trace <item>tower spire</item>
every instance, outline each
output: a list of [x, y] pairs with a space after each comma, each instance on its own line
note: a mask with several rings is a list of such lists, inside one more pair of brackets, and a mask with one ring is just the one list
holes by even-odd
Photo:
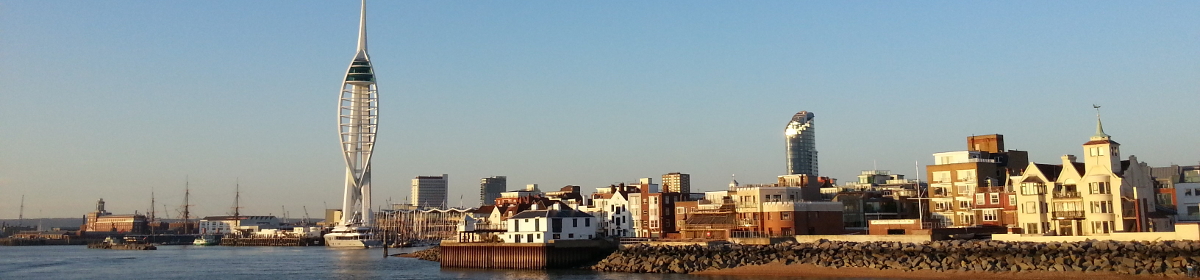
[[1100, 114], [1100, 110], [1099, 110], [1101, 106], [1093, 104], [1093, 107], [1096, 111], [1097, 124], [1096, 125], [1096, 134], [1091, 137], [1092, 140], [1106, 140], [1111, 137], [1105, 133], [1103, 129]]
[[365, 0], [362, 0], [360, 15], [360, 22], [358, 42], [357, 49], [358, 52], [365, 55], [367, 48], [367, 42], [365, 16]]

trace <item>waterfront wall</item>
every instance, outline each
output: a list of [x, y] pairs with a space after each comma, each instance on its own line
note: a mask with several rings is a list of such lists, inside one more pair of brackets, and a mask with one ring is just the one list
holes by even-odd
[[794, 240], [801, 243], [806, 243], [819, 242], [823, 240], [830, 241], [857, 242], [909, 242], [916, 243], [933, 241], [931, 235], [797, 235]]
[[771, 263], [806, 264], [832, 268], [861, 267], [888, 270], [1015, 272], [1023, 271], [1104, 272], [1132, 275], [1183, 276], [1188, 265], [1200, 263], [1200, 242], [1188, 241], [1145, 242], [1091, 241], [1061, 243], [1009, 242], [990, 240], [953, 240], [916, 243], [898, 242], [856, 242], [822, 241], [807, 243], [787, 243], [772, 245], [732, 245], [715, 247], [693, 246], [631, 246], [623, 248], [593, 266], [593, 270], [602, 271], [652, 273], [685, 273]]
[[993, 234], [991, 239], [995, 240], [1021, 242], [1075, 242], [1084, 241], [1090, 239], [1100, 239], [1118, 241], [1200, 241], [1200, 224], [1192, 223], [1177, 223], [1174, 232], [1117, 232], [1102, 236], [1049, 236], [1033, 235], [1011, 234]]
[[600, 240], [557, 240], [551, 243], [462, 243], [442, 241], [438, 258], [442, 267], [465, 268], [539, 269], [556, 268], [571, 268], [603, 259], [615, 249], [615, 245], [609, 242]]

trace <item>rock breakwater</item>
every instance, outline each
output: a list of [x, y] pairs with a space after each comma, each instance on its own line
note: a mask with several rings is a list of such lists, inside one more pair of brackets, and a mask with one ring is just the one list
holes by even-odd
[[401, 257], [407, 257], [420, 259], [422, 260], [438, 262], [440, 261], [440, 254], [441, 254], [439, 246], [434, 246], [429, 248], [411, 253], [405, 254], [401, 254], [395, 255]]
[[835, 268], [860, 267], [884, 270], [919, 271], [956, 271], [1001, 272], [1042, 271], [1049, 272], [1101, 272], [1134, 275], [1184, 276], [1189, 265], [1200, 265], [1200, 242], [1182, 241], [1140, 242], [1094, 241], [1051, 243], [1011, 242], [983, 240], [960, 240], [917, 243], [887, 242], [844, 242], [823, 240], [811, 243], [786, 243], [773, 245], [673, 246], [656, 246], [638, 245], [622, 248], [590, 268], [599, 271], [653, 273], [685, 273], [771, 263], [804, 264]]

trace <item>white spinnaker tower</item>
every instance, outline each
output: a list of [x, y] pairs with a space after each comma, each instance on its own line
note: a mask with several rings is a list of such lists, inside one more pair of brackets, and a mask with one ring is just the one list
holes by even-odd
[[346, 165], [345, 195], [342, 210], [343, 216], [339, 225], [344, 226], [358, 225], [364, 227], [370, 227], [372, 222], [371, 199], [371, 158], [375, 142], [378, 123], [378, 97], [374, 74], [367, 50], [367, 41], [365, 23], [365, 0], [363, 0], [360, 18], [360, 26], [357, 51], [347, 71], [342, 87], [339, 102], [338, 123], [340, 139]]

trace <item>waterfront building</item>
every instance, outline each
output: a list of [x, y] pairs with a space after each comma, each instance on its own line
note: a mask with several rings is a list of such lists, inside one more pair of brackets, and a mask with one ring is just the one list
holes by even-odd
[[[739, 186], [727, 192], [730, 199], [735, 207], [738, 231], [746, 232], [747, 236], [783, 236], [799, 234], [841, 234], [843, 230], [843, 222], [842, 203], [804, 200], [805, 194], [816, 192], [819, 197], [819, 188], [783, 187], [773, 185], [751, 186]], [[706, 199], [715, 196], [706, 193]], [[797, 215], [804, 215], [799, 219]]]
[[84, 216], [84, 223], [81, 227], [81, 231], [85, 234], [114, 233], [120, 233], [143, 234], [148, 233], [148, 220], [146, 216], [139, 214], [115, 215], [105, 210], [105, 203], [103, 199], [99, 199], [96, 206], [95, 211], [88, 213]]
[[611, 185], [606, 187], [598, 188], [596, 192], [590, 195], [589, 205], [581, 209], [591, 214], [598, 219], [598, 230], [603, 236], [620, 237], [632, 237], [636, 235], [633, 226], [633, 215], [629, 209], [630, 205], [629, 194], [641, 192], [635, 186], [628, 186], [622, 183], [617, 185]]
[[372, 64], [368, 54], [365, 15], [365, 0], [363, 0], [360, 11], [359, 33], [356, 51], [344, 77], [338, 101], [338, 133], [346, 167], [346, 174], [342, 207], [342, 218], [332, 232], [325, 236], [327, 245], [335, 247], [366, 247], [377, 246], [382, 243], [374, 238], [371, 227], [374, 220], [371, 208], [371, 163], [378, 125], [379, 101], [376, 82]]
[[1173, 223], [1165, 212], [1160, 212], [1156, 204], [1153, 178], [1150, 167], [1131, 156], [1126, 160], [1121, 160], [1120, 145], [1105, 133], [1097, 113], [1096, 134], [1083, 144], [1084, 154], [1083, 162], [1078, 162], [1074, 155], [1062, 155], [1062, 165], [1055, 165], [1031, 163], [1012, 185], [1019, 188], [1017, 200], [1020, 210], [1018, 217], [1020, 227], [1024, 234], [1075, 236], [1107, 235], [1116, 232], [1173, 231]]
[[691, 175], [677, 172], [665, 174], [662, 177], [662, 192], [683, 193], [691, 193], [690, 182], [690, 176]]
[[800, 111], [792, 117], [790, 121], [786, 126], [784, 132], [786, 140], [786, 152], [787, 174], [806, 174], [816, 176], [818, 175], [818, 157], [815, 142], [814, 113], [805, 111]]
[[865, 170], [860, 173], [857, 181], [838, 186], [821, 188], [822, 197], [843, 203], [844, 209], [843, 213], [845, 226], [848, 231], [866, 231], [871, 221], [889, 219], [917, 219], [921, 217], [921, 209], [928, 209], [927, 205], [920, 200], [926, 186], [916, 180], [905, 179], [903, 174], [894, 174], [886, 170]]
[[926, 175], [929, 180], [928, 193], [931, 216], [926, 218], [936, 227], [969, 227], [978, 226], [1017, 227], [1016, 206], [1013, 202], [1014, 191], [1009, 181], [1011, 175], [1021, 174], [1028, 164], [1028, 152], [1013, 150], [1005, 150], [1003, 135], [993, 134], [967, 137], [968, 150], [934, 153], [935, 164], [926, 166]]
[[418, 176], [412, 180], [411, 194], [412, 204], [418, 207], [446, 207], [447, 203], [448, 189], [448, 174], [443, 174], [440, 176]]
[[1152, 175], [1155, 180], [1156, 202], [1161, 208], [1177, 212], [1176, 220], [1192, 222], [1200, 221], [1200, 165], [1186, 166], [1173, 165], [1166, 167], [1158, 167], [1152, 168]]
[[265, 229], [277, 229], [281, 226], [278, 218], [274, 216], [209, 216], [201, 219], [198, 223], [198, 228], [201, 234], [207, 234], [220, 235], [234, 233], [238, 230], [242, 230], [250, 232], [256, 232]]
[[535, 209], [524, 211], [507, 219], [507, 228], [501, 239], [506, 243], [551, 243], [561, 240], [588, 240], [596, 237], [596, 221], [592, 215], [566, 207], [561, 204], [553, 204], [551, 209]]
[[482, 178], [481, 180], [480, 193], [481, 205], [494, 205], [497, 198], [507, 189], [506, 176], [491, 176], [493, 177]]

